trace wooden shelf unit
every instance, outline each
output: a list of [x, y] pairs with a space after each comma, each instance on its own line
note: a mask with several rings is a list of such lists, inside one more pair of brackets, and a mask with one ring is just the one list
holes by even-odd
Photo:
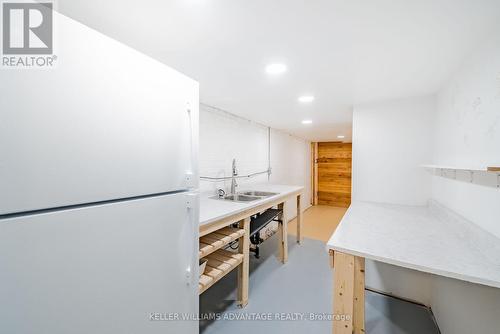
[[220, 249], [218, 249], [206, 257], [207, 261], [208, 260], [204, 274], [200, 275], [199, 286], [199, 295], [205, 291], [223, 277], [243, 262], [244, 255], [240, 253], [236, 253]]
[[216, 251], [221, 248], [226, 246], [232, 242], [244, 236], [246, 230], [242, 229], [229, 227], [225, 227], [221, 229], [200, 238], [199, 253], [199, 257], [200, 259]]
[[241, 244], [247, 233], [246, 229], [236, 228], [227, 226], [200, 238], [199, 253], [199, 257], [200, 259], [204, 258], [208, 260], [204, 273], [200, 276], [199, 283], [199, 294], [201, 294], [223, 277], [231, 271], [243, 263], [244, 259], [244, 255], [241, 251], [241, 247], [239, 247], [238, 252], [233, 252], [222, 249], [222, 248], [239, 239]]

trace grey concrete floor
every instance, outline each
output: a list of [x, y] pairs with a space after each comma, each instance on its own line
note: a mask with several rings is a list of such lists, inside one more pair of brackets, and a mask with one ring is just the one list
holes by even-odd
[[[331, 321], [320, 319], [326, 314], [332, 313], [333, 274], [329, 266], [329, 259], [323, 242], [306, 238], [300, 246], [296, 244], [294, 238], [289, 237], [289, 262], [283, 266], [277, 259], [277, 236], [275, 235], [261, 246], [261, 259], [255, 259], [251, 252], [250, 271], [250, 297], [248, 306], [240, 310], [235, 303], [236, 293], [236, 269], [200, 296], [200, 310], [202, 315], [216, 314], [225, 319], [219, 320], [200, 320], [200, 333], [206, 334], [287, 333], [331, 333]], [[405, 301], [366, 291], [366, 329], [368, 334], [439, 334], [428, 309]], [[241, 316], [253, 317], [255, 320], [235, 320]], [[274, 320], [262, 320], [263, 316], [269, 317], [269, 312]], [[275, 320], [276, 316], [283, 316], [287, 320]]]

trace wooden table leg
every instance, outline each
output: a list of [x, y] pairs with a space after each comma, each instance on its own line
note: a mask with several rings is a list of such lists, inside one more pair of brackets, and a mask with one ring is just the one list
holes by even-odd
[[287, 233], [288, 235], [287, 229], [288, 223], [286, 211], [286, 202], [285, 202], [278, 204], [278, 208], [283, 211], [282, 212], [279, 217], [282, 222], [279, 226], [279, 231], [278, 231], [280, 239], [279, 246], [279, 258], [280, 260], [283, 264], [287, 262], [288, 256], [288, 242]]
[[248, 304], [249, 286], [249, 252], [250, 242], [249, 238], [250, 226], [250, 218], [246, 218], [239, 222], [240, 228], [245, 230], [244, 236], [240, 238], [239, 245], [239, 253], [243, 253], [243, 259], [242, 263], [238, 266], [237, 283], [237, 303], [239, 307], [243, 308]]
[[[334, 316], [333, 327], [333, 334], [353, 334], [353, 325], [354, 289], [354, 256], [335, 251], [334, 254], [334, 295], [333, 312]], [[344, 317], [346, 318], [339, 319], [336, 317]]]
[[302, 228], [302, 218], [301, 201], [301, 197], [300, 193], [297, 197], [297, 243], [299, 243], [299, 245], [302, 241], [302, 236], [301, 232]]
[[354, 257], [354, 305], [353, 316], [354, 334], [365, 334], [365, 258], [361, 257]]
[[365, 334], [364, 317], [364, 285], [365, 281], [364, 258], [362, 258], [336, 251], [333, 253], [334, 275], [334, 317], [345, 317], [340, 319], [334, 319], [333, 324], [333, 334]]

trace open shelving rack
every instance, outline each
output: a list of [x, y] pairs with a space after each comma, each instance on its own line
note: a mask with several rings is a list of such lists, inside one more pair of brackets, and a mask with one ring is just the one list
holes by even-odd
[[226, 275], [241, 264], [244, 259], [244, 254], [222, 249], [235, 241], [245, 237], [245, 229], [230, 227], [226, 227], [216, 231], [200, 238], [199, 253], [199, 259], [203, 258], [207, 259], [206, 269], [199, 279], [199, 294], [201, 294]]

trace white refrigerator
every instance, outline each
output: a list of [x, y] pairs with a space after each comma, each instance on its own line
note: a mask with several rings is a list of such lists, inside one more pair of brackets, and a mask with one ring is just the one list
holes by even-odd
[[122, 44], [59, 14], [55, 14], [57, 65], [51, 69], [4, 70], [0, 77], [0, 267], [0, 333], [94, 334], [101, 333], [198, 333], [198, 321], [182, 319], [198, 314], [198, 179], [197, 164], [198, 130], [198, 83], [158, 62]]

